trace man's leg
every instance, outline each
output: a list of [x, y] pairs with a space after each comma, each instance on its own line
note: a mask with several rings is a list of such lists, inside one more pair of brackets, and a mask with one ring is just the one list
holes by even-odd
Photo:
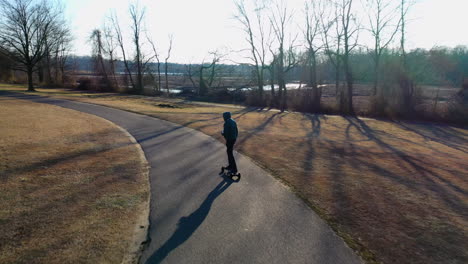
[[235, 143], [235, 140], [231, 141], [228, 141], [226, 144], [227, 148], [227, 152], [229, 164], [229, 166], [228, 166], [231, 171], [235, 173], [236, 171], [237, 173], [237, 168], [233, 153], [233, 147]]
[[228, 160], [228, 165], [227, 169], [230, 170], [232, 170], [232, 161], [231, 157], [233, 149], [233, 145], [230, 141], [226, 141], [226, 149]]

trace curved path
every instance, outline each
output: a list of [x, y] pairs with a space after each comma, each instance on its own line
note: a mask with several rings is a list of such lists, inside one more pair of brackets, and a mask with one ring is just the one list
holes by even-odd
[[220, 166], [227, 162], [224, 145], [210, 137], [197, 131], [155, 118], [96, 105], [36, 96], [3, 93], [2, 96], [7, 96], [60, 106], [96, 115], [111, 121], [124, 128], [140, 143], [150, 164], [151, 206], [149, 235], [152, 240], [141, 257], [141, 263], [335, 263], [361, 263], [361, 259], [303, 202], [288, 189], [248, 159], [237, 153], [236, 157], [242, 176], [241, 182], [235, 183], [219, 176]]

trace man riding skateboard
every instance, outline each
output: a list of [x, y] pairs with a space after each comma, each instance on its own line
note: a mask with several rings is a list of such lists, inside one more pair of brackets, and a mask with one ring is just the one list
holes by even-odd
[[233, 148], [236, 141], [238, 135], [238, 131], [236, 122], [231, 118], [231, 114], [230, 112], [226, 112], [222, 114], [225, 122], [224, 127], [222, 134], [226, 141], [227, 152], [229, 165], [225, 168], [223, 168], [223, 172], [226, 168], [229, 172], [230, 170], [231, 175], [236, 174], [238, 173], [237, 168], [233, 153]]

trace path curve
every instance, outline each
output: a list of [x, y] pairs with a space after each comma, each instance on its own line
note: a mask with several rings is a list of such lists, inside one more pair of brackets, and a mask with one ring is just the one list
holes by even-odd
[[140, 144], [150, 165], [150, 186], [151, 190], [149, 234], [151, 241], [142, 256], [141, 263], [336, 263], [362, 263], [361, 259], [308, 206], [287, 188], [248, 159], [237, 153], [235, 154], [242, 177], [240, 182], [234, 183], [219, 176], [220, 166], [226, 163], [225, 145], [198, 131], [152, 117], [92, 104], [22, 94], [4, 93], [2, 95], [60, 106], [99, 116], [117, 124], [127, 130]]

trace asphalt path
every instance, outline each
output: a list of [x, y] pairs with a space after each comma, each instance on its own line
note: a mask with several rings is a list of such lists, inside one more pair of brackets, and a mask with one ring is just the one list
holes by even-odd
[[0, 96], [6, 96], [59, 106], [95, 115], [106, 119], [126, 129], [141, 145], [150, 166], [150, 183], [151, 191], [149, 236], [151, 240], [142, 255], [140, 263], [335, 263], [362, 263], [361, 259], [335, 234], [327, 224], [300, 199], [287, 188], [250, 160], [239, 153], [234, 153], [242, 179], [237, 183], [219, 175], [220, 167], [228, 162], [224, 145], [211, 137], [189, 128], [155, 118], [97, 105], [30, 95], [15, 94], [3, 92]]

